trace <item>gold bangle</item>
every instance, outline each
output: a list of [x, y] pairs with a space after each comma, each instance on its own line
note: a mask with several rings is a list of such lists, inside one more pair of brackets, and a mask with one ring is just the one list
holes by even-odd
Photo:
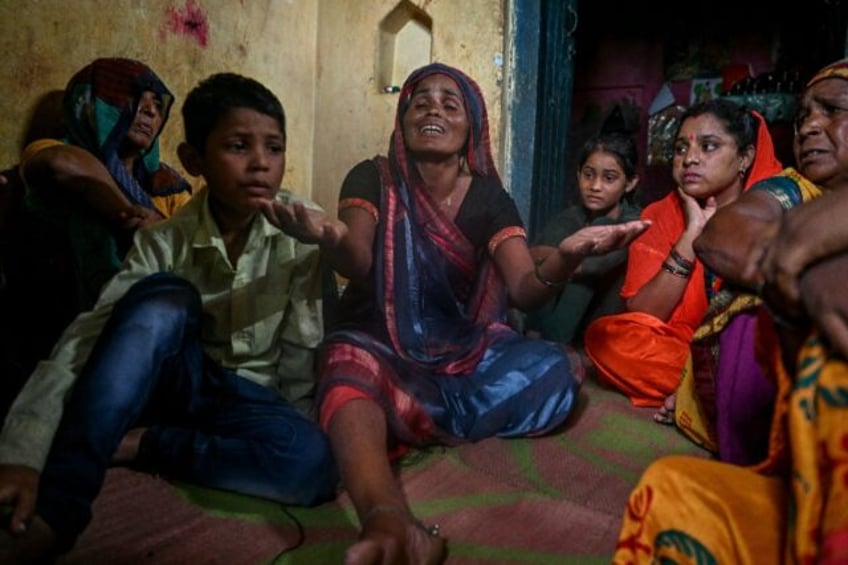
[[540, 271], [541, 264], [545, 261], [541, 261], [536, 263], [534, 270], [536, 279], [541, 283], [549, 288], [560, 289], [564, 288], [568, 282], [568, 280], [562, 281], [552, 281], [547, 279], [543, 277]]

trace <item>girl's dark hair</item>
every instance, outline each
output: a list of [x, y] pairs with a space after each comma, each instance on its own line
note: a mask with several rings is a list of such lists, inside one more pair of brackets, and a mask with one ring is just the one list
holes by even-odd
[[620, 132], [602, 132], [591, 137], [584, 142], [578, 161], [578, 169], [582, 169], [591, 154], [597, 151], [602, 151], [612, 155], [621, 167], [627, 179], [632, 179], [636, 174], [638, 159], [636, 143], [631, 136]]
[[283, 139], [286, 140], [286, 128], [285, 115], [281, 101], [268, 89], [256, 80], [233, 73], [218, 73], [210, 76], [199, 83], [188, 95], [183, 105], [182, 110], [186, 142], [202, 155], [204, 153], [206, 140], [221, 118], [230, 111], [236, 108], [248, 108], [273, 118], [279, 123]]
[[[578, 161], [578, 171], [584, 166], [590, 155], [597, 151], [601, 151], [612, 155], [623, 171], [627, 180], [631, 180], [637, 175], [638, 153], [636, 144], [632, 136], [618, 131], [602, 132], [585, 140]], [[624, 194], [623, 199], [632, 205], [637, 202], [636, 189]]]
[[735, 141], [740, 155], [748, 146], [756, 146], [759, 123], [748, 109], [732, 101], [721, 98], [717, 98], [697, 104], [687, 109], [681, 117], [675, 137], [677, 137], [683, 124], [687, 119], [707, 114], [711, 114], [724, 124], [727, 131]]

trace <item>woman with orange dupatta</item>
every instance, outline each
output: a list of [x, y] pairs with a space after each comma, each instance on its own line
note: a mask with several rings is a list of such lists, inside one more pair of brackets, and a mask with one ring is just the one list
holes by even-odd
[[[689, 457], [665, 457], [649, 466], [628, 501], [614, 563], [848, 563], [848, 363], [848, 298], [843, 287], [848, 271], [848, 177], [848, 59], [824, 68], [807, 83], [797, 113], [794, 152], [799, 172], [790, 170], [761, 184], [718, 213], [695, 245], [700, 257], [726, 280], [758, 290], [766, 305], [757, 321], [757, 356], [777, 390], [767, 458], [752, 468]], [[788, 201], [804, 202], [786, 211]]]
[[[599, 380], [624, 392], [636, 406], [660, 406], [674, 394], [689, 353], [690, 342], [707, 309], [709, 301], [721, 282], [697, 260], [692, 244], [716, 210], [736, 200], [743, 191], [759, 180], [777, 173], [783, 168], [775, 157], [771, 138], [762, 117], [730, 101], [715, 99], [692, 107], [682, 117], [674, 145], [673, 176], [678, 188], [662, 199], [645, 208], [641, 218], [651, 220], [653, 225], [630, 246], [626, 279], [621, 292], [627, 302], [628, 312], [598, 319], [586, 329], [585, 351], [594, 366]], [[670, 404], [657, 414], [662, 419], [669, 419]]]

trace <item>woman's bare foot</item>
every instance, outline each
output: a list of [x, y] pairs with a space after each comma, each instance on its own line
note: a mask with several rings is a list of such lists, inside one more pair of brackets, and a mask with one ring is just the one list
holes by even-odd
[[446, 557], [446, 540], [440, 537], [436, 531], [421, 524], [405, 509], [393, 506], [377, 507], [365, 516], [359, 541], [348, 549], [345, 556], [345, 565], [399, 564], [418, 565], [437, 565], [443, 563]]
[[113, 455], [112, 460], [112, 465], [127, 465], [133, 462], [138, 456], [141, 439], [147, 428], [135, 428], [128, 431], [121, 441], [116, 451]]
[[50, 526], [38, 515], [28, 522], [26, 529], [22, 532], [14, 534], [5, 529], [0, 531], [0, 565], [15, 565], [32, 564], [52, 562], [50, 558], [55, 558], [56, 535]]
[[670, 395], [665, 399], [664, 403], [653, 416], [656, 422], [667, 425], [674, 425], [674, 415], [676, 404], [676, 392]]

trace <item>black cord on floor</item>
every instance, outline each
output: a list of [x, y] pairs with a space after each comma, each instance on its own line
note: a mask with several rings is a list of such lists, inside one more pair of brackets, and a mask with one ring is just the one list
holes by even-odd
[[[415, 465], [432, 454], [433, 452], [444, 453], [446, 450], [445, 446], [439, 445], [433, 445], [419, 448], [401, 458], [397, 464], [401, 467], [407, 467]], [[305, 541], [305, 531], [302, 524], [291, 512], [286, 506], [281, 505], [279, 509], [296, 525], [298, 532], [298, 538], [296, 542], [293, 546], [285, 548], [275, 555], [271, 562], [275, 563], [286, 554], [292, 552], [301, 546]]]
[[301, 546], [305, 540], [305, 531], [302, 524], [291, 512], [286, 506], [281, 505], [280, 508], [283, 513], [293, 522], [297, 529], [298, 533], [298, 538], [295, 544], [280, 551], [273, 559], [270, 563], [275, 563], [285, 554], [293, 551]]
[[417, 447], [406, 454], [394, 463], [399, 468], [407, 468], [417, 465], [422, 461], [434, 454], [444, 454], [447, 450], [446, 446], [437, 444], [429, 445]]

